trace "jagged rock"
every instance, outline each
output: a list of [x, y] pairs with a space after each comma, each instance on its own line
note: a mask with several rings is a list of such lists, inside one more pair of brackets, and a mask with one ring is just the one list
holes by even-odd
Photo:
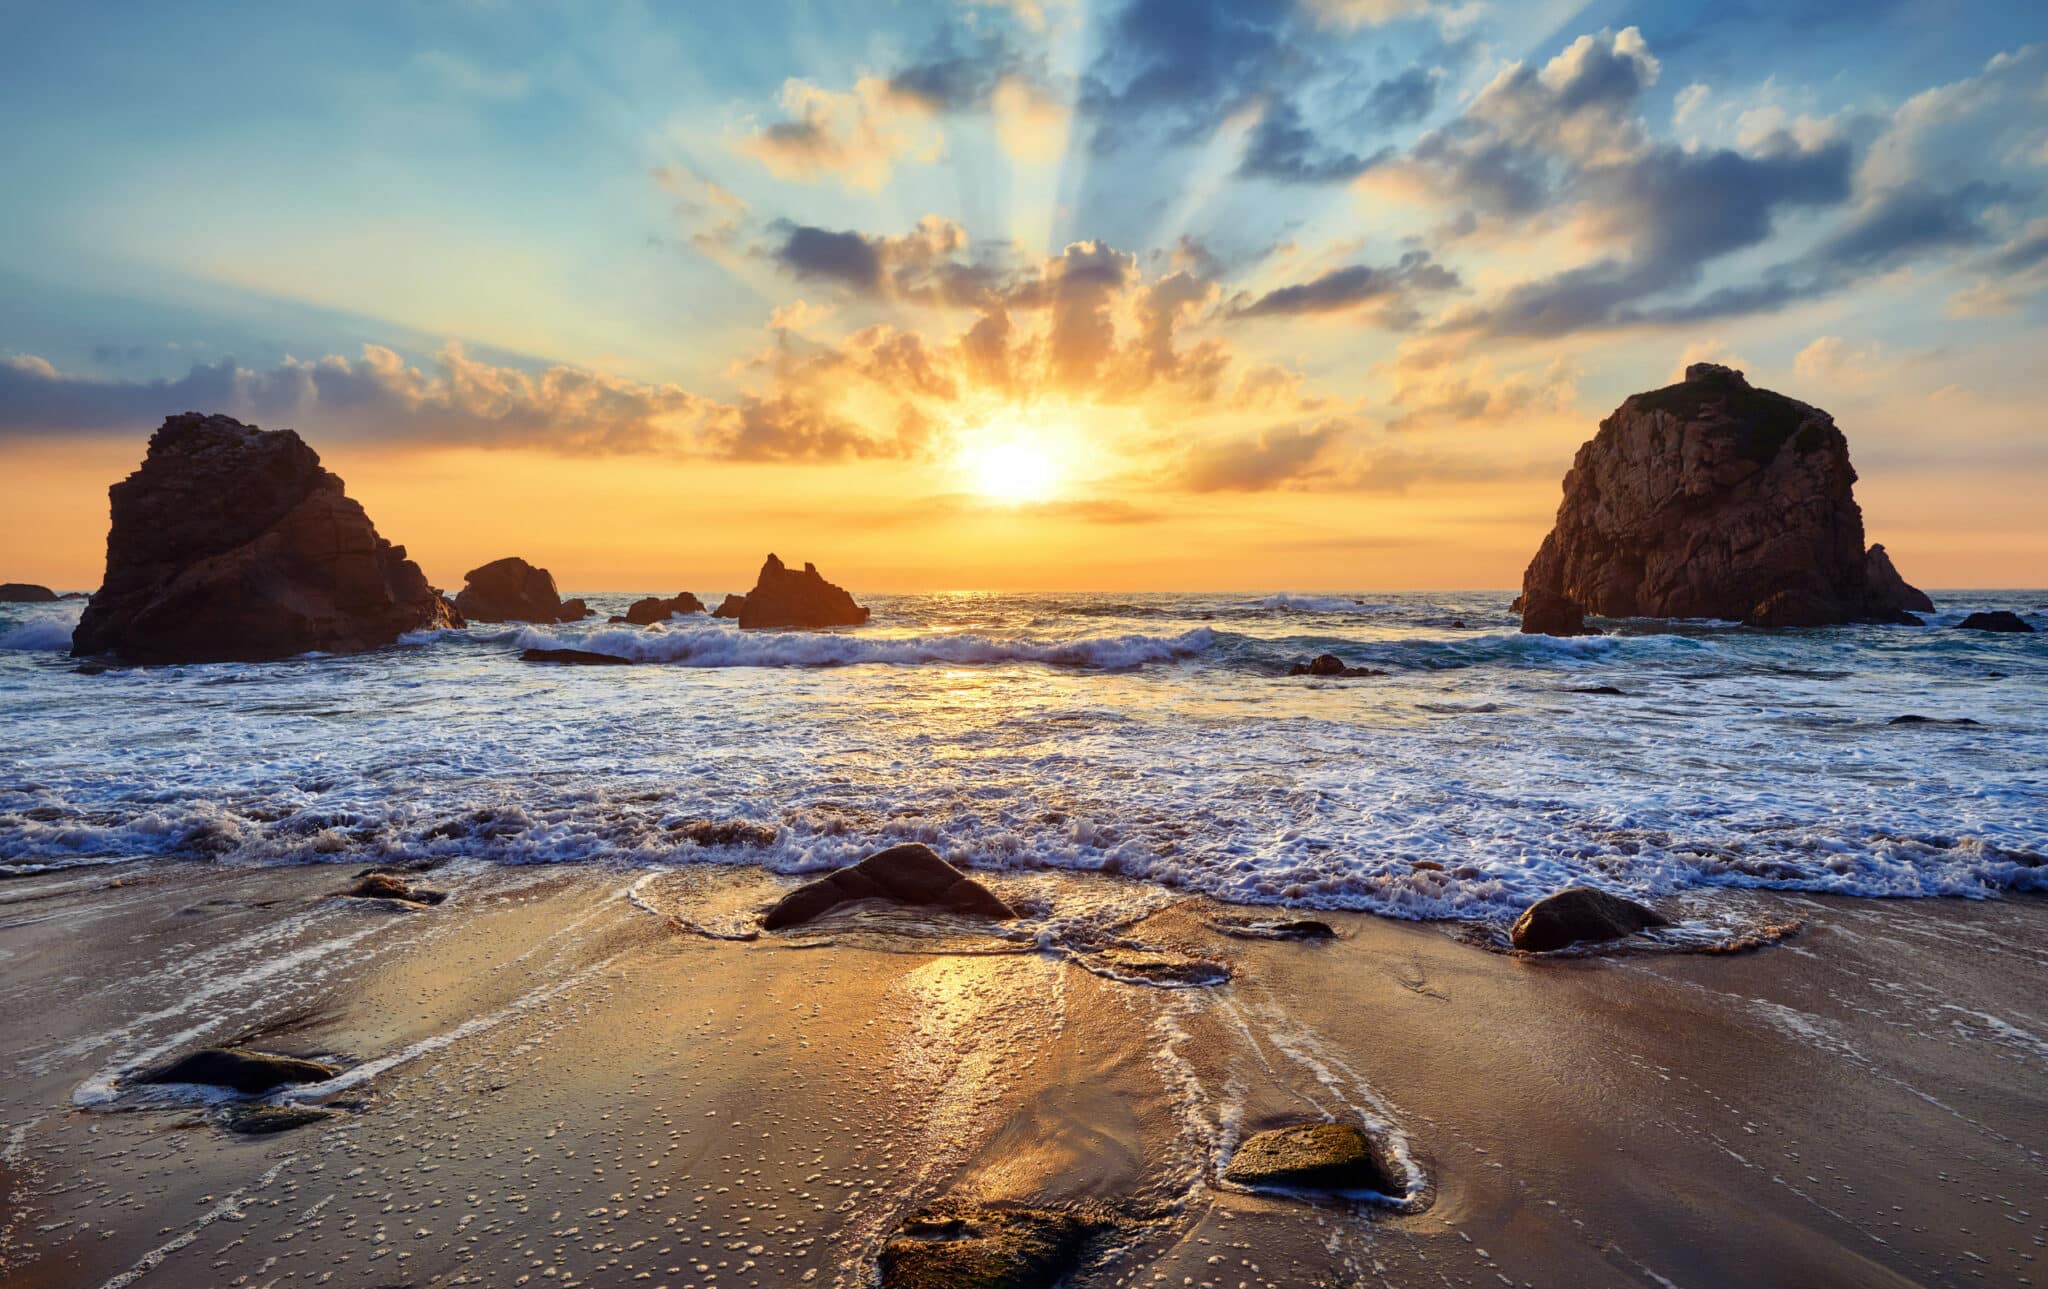
[[692, 592], [679, 592], [674, 598], [647, 597], [632, 603], [623, 620], [636, 625], [646, 625], [665, 620], [673, 615], [705, 612], [705, 606]]
[[310, 1124], [343, 1117], [339, 1111], [315, 1105], [248, 1105], [231, 1107], [220, 1116], [221, 1125], [230, 1131], [244, 1135], [266, 1135], [286, 1131]]
[[912, 1215], [884, 1245], [878, 1260], [881, 1289], [1053, 1289], [1077, 1269], [1101, 1223], [1068, 1213], [1020, 1207], [966, 1207], [941, 1205]]
[[2018, 615], [2009, 611], [2000, 610], [1985, 612], [1973, 612], [1956, 625], [1956, 629], [1965, 629], [1991, 632], [2032, 633], [2036, 630]]
[[317, 454], [292, 430], [265, 431], [227, 417], [187, 413], [169, 417], [152, 436], [141, 468], [110, 488], [111, 518], [105, 579], [83, 612], [73, 637], [73, 655], [111, 654], [142, 663], [268, 660], [314, 651], [355, 652], [391, 644], [406, 631], [450, 624], [445, 606], [403, 549], [382, 539], [359, 504], [345, 495], [343, 481], [321, 467]]
[[869, 610], [855, 603], [845, 590], [826, 581], [812, 564], [806, 563], [801, 572], [790, 572], [772, 552], [765, 561], [755, 586], [738, 605], [738, 624], [743, 628], [788, 628], [811, 629], [864, 624], [869, 618]]
[[59, 597], [47, 587], [34, 584], [16, 583], [0, 583], [0, 603], [47, 603], [56, 602]]
[[569, 665], [593, 665], [597, 666], [634, 665], [636, 660], [615, 655], [571, 648], [526, 648], [520, 655], [521, 662]]
[[906, 843], [889, 848], [790, 892], [763, 916], [762, 927], [771, 930], [807, 922], [844, 903], [866, 899], [880, 899], [908, 905], [940, 907], [951, 911], [1005, 920], [1017, 914], [983, 885], [965, 876], [922, 843]]
[[718, 607], [712, 613], [712, 617], [720, 619], [739, 619], [747, 597], [728, 593]]
[[1518, 602], [1523, 604], [1521, 630], [1523, 634], [1542, 634], [1561, 637], [1588, 635], [1583, 608], [1566, 596], [1538, 587], [1527, 592]]
[[1320, 1122], [1292, 1125], [1256, 1133], [1240, 1144], [1222, 1173], [1226, 1181], [1250, 1187], [1339, 1192], [1370, 1192], [1393, 1197], [1405, 1195], [1404, 1172], [1391, 1160], [1378, 1142], [1354, 1125]]
[[1531, 952], [1549, 952], [1581, 941], [1605, 941], [1621, 938], [1648, 928], [1668, 925], [1668, 919], [1643, 905], [1588, 887], [1571, 887], [1541, 899], [1527, 908], [1513, 925], [1510, 938], [1515, 949]]
[[136, 1078], [136, 1082], [151, 1084], [196, 1084], [225, 1087], [244, 1094], [261, 1093], [280, 1086], [322, 1082], [340, 1073], [340, 1067], [320, 1062], [240, 1048], [205, 1048]]
[[1308, 662], [1295, 664], [1289, 671], [1289, 676], [1334, 677], [1370, 677], [1385, 676], [1386, 672], [1371, 668], [1349, 666], [1337, 655], [1323, 654]]
[[1748, 384], [1741, 373], [1716, 364], [1691, 365], [1679, 384], [1629, 397], [1580, 450], [1566, 478], [1557, 521], [1524, 576], [1525, 631], [1539, 591], [1564, 597], [1593, 616], [1725, 618], [1755, 626], [1808, 627], [1859, 621], [1910, 622], [1907, 611], [1927, 601], [1899, 576], [1881, 547], [1867, 551], [1846, 440], [1825, 411]]
[[581, 599], [561, 601], [554, 579], [547, 569], [537, 568], [519, 557], [505, 557], [465, 573], [465, 587], [454, 599], [454, 608], [468, 620], [495, 623], [511, 622], [554, 623], [577, 621], [589, 615], [587, 607]]

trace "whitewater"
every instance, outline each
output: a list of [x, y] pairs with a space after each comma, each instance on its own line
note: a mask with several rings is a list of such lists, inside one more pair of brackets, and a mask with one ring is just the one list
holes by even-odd
[[[0, 606], [0, 876], [168, 856], [236, 864], [458, 860], [495, 863], [752, 864], [795, 873], [844, 864], [893, 841], [921, 840], [966, 868], [1093, 870], [1248, 904], [1358, 909], [1406, 918], [1499, 919], [1575, 881], [1637, 895], [1708, 899], [1721, 888], [1756, 887], [1861, 895], [1990, 897], [2048, 888], [2048, 637], [1949, 630], [1970, 609], [2010, 608], [2048, 627], [2043, 592], [1945, 593], [1928, 625], [1763, 633], [1723, 623], [1621, 623], [1604, 635], [1568, 640], [1518, 635], [1506, 593], [872, 596], [870, 626], [833, 633], [746, 632], [700, 615], [650, 629], [604, 624], [638, 594], [583, 594], [600, 616], [588, 623], [421, 633], [370, 655], [78, 673], [65, 651], [79, 605]], [[640, 667], [575, 668], [520, 663], [526, 647], [576, 647], [635, 659]], [[1288, 677], [1289, 666], [1327, 652], [1386, 676], [1329, 680]]]

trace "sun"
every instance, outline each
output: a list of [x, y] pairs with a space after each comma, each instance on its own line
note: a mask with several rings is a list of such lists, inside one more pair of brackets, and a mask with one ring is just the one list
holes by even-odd
[[1021, 436], [976, 448], [965, 455], [964, 462], [973, 490], [988, 499], [1014, 504], [1044, 501], [1053, 496], [1059, 485], [1059, 471], [1053, 456], [1043, 445]]

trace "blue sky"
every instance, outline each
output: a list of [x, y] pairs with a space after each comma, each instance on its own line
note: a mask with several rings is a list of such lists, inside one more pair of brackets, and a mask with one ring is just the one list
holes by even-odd
[[[1510, 585], [1531, 537], [1493, 514], [1542, 515], [1574, 443], [1626, 393], [1665, 382], [1686, 357], [1738, 359], [1756, 379], [1834, 410], [1894, 531], [1920, 533], [1949, 581], [1990, 559], [2007, 579], [2041, 566], [2044, 548], [2023, 496], [2048, 470], [2038, 419], [2048, 276], [2048, 7], [2026, 3], [1805, 0], [1774, 4], [1384, 0], [1127, 0], [816, 4], [454, 4], [35, 6], [10, 14], [0, 64], [9, 182], [0, 188], [0, 458], [69, 476], [192, 402], [299, 429], [373, 476], [407, 454], [478, 452], [471, 469], [520, 473], [599, 456], [729, 481], [738, 494], [954, 496], [991, 440], [1031, 439], [1063, 481], [1031, 514], [1076, 558], [1135, 528], [1198, 519], [1233, 551], [1259, 532], [1290, 551], [1327, 541], [1311, 580], [1368, 586], [1404, 564], [1359, 557], [1359, 536], [1441, 535], [1440, 578]], [[91, 547], [94, 496], [54, 517], [51, 550]], [[1128, 561], [1082, 577], [1112, 582], [1160, 572]], [[1026, 577], [1025, 565], [968, 562], [994, 580]], [[937, 574], [877, 564], [884, 581]]]

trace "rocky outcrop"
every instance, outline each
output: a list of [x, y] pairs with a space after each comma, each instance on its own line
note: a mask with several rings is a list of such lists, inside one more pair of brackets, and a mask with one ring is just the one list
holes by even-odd
[[194, 1084], [224, 1087], [245, 1094], [258, 1094], [280, 1086], [322, 1082], [340, 1073], [340, 1067], [321, 1062], [240, 1048], [212, 1048], [199, 1050], [139, 1077], [136, 1082], [151, 1084]]
[[1256, 1133], [1240, 1144], [1222, 1173], [1226, 1181], [1249, 1187], [1340, 1192], [1369, 1192], [1399, 1198], [1407, 1192], [1403, 1172], [1375, 1140], [1354, 1125], [1321, 1122], [1293, 1125]]
[[59, 597], [47, 587], [34, 584], [16, 583], [0, 583], [0, 603], [49, 603], [57, 601]]
[[1372, 668], [1352, 666], [1336, 655], [1324, 654], [1304, 663], [1297, 663], [1288, 671], [1290, 676], [1345, 678], [1375, 677], [1386, 676], [1386, 672]]
[[922, 843], [902, 843], [790, 892], [763, 916], [762, 928], [772, 930], [807, 922], [846, 902], [874, 899], [1001, 919], [1016, 917], [1012, 909], [981, 884], [965, 876]]
[[791, 572], [772, 552], [766, 559], [756, 583], [738, 607], [738, 624], [743, 628], [788, 628], [811, 629], [859, 625], [869, 620], [869, 610], [857, 604], [845, 590], [826, 581], [812, 564], [806, 563], [801, 572]]
[[1999, 610], [1986, 612], [1973, 612], [1956, 625], [1957, 629], [1966, 629], [1992, 632], [2033, 633], [2035, 629], [2021, 617], [2010, 611]]
[[1554, 526], [1523, 577], [1525, 631], [1537, 591], [1566, 598], [1586, 614], [1605, 617], [1720, 618], [1769, 627], [1811, 627], [1862, 621], [1913, 623], [1908, 611], [1928, 602], [1900, 578], [1882, 548], [1867, 550], [1846, 441], [1828, 413], [1774, 392], [1751, 387], [1739, 371], [1704, 362], [1687, 368], [1684, 382], [1627, 398], [1580, 450], [1564, 480], [1564, 498]]
[[1522, 913], [1511, 929], [1510, 939], [1515, 949], [1530, 952], [1546, 952], [1564, 948], [1573, 943], [1611, 941], [1649, 928], [1667, 925], [1669, 920], [1643, 905], [1588, 887], [1571, 887], [1537, 901]]
[[113, 654], [138, 663], [274, 660], [310, 651], [354, 652], [390, 644], [408, 630], [451, 625], [447, 607], [403, 549], [381, 538], [360, 505], [345, 495], [342, 479], [321, 467], [317, 454], [292, 430], [265, 431], [226, 417], [188, 413], [167, 418], [153, 436], [140, 469], [110, 489], [111, 517], [105, 580], [86, 606], [73, 637], [74, 655]]
[[466, 572], [464, 589], [454, 598], [454, 608], [467, 620], [496, 623], [514, 622], [555, 623], [578, 621], [590, 614], [582, 599], [561, 600], [552, 573], [517, 557], [505, 557]]
[[674, 598], [648, 597], [632, 603], [624, 617], [625, 622], [643, 626], [665, 620], [674, 615], [701, 613], [706, 611], [705, 605], [691, 592], [679, 592]]
[[1525, 634], [1539, 634], [1562, 637], [1589, 635], [1584, 612], [1576, 602], [1564, 595], [1537, 588], [1529, 591], [1518, 601], [1522, 615], [1521, 632]]
[[712, 617], [719, 619], [738, 619], [744, 606], [746, 597], [742, 595], [727, 594], [719, 605], [712, 613]]

